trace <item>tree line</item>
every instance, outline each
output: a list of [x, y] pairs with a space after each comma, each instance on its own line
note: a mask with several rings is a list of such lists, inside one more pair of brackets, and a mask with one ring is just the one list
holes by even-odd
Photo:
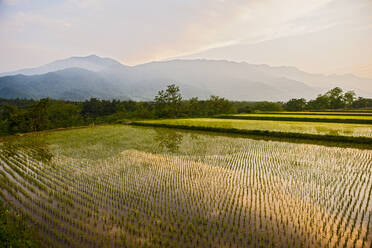
[[361, 110], [365, 109], [372, 108], [372, 99], [368, 98], [358, 97], [356, 96], [355, 92], [351, 91], [344, 92], [341, 88], [337, 87], [328, 91], [324, 94], [320, 94], [314, 99], [308, 101], [303, 98], [293, 98], [286, 102], [271, 102], [267, 101], [257, 102], [235, 102], [235, 106], [237, 106], [238, 113], [248, 113], [256, 111], [324, 111], [328, 110], [332, 111], [337, 110], [348, 110], [357, 109]]
[[360, 97], [357, 98], [354, 91], [343, 92], [342, 88], [336, 87], [323, 94], [318, 95], [316, 99], [308, 101], [307, 102], [304, 98], [292, 99], [284, 104], [284, 108], [289, 111], [317, 110], [325, 110], [329, 109], [333, 110], [338, 109], [361, 109], [365, 108], [372, 107], [372, 99]]
[[216, 96], [212, 96], [206, 100], [200, 100], [197, 98], [193, 98], [186, 100], [182, 98], [179, 87], [173, 84], [168, 86], [166, 90], [160, 90], [153, 101], [143, 102], [111, 100], [101, 100], [96, 98], [92, 98], [83, 102], [76, 102], [59, 100], [55, 100], [47, 98], [38, 100], [18, 99], [0, 99], [0, 135], [46, 130], [46, 129], [52, 129], [95, 124], [106, 124], [121, 122], [126, 120], [139, 119], [164, 118], [187, 117], [196, 117], [209, 116], [226, 113], [236, 113], [236, 109], [233, 103], [224, 98]]
[[283, 111], [326, 110], [351, 108], [368, 108], [372, 107], [372, 99], [362, 98], [363, 97], [356, 98], [355, 93], [351, 91], [347, 92], [343, 92], [341, 88], [335, 88], [329, 91], [313, 100], [307, 101], [302, 98], [296, 99], [292, 99], [287, 102], [271, 102], [267, 101], [255, 102], [246, 102], [230, 101], [222, 97], [212, 96], [205, 100], [201, 100], [196, 97], [189, 99], [183, 99], [179, 87], [171, 83], [165, 90], [160, 90], [153, 101], [142, 102], [111, 100], [101, 100], [96, 98], [92, 98], [83, 102], [77, 102], [49, 99], [47, 98], [38, 100], [22, 99], [0, 99], [0, 134], [4, 135], [10, 134], [76, 126], [81, 126], [94, 124], [119, 123], [126, 120], [139, 119], [167, 118], [186, 117], [207, 117], [221, 114], [248, 113], [256, 111]]

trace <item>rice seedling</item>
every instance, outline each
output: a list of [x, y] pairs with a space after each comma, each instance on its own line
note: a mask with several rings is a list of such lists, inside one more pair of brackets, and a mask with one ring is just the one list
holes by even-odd
[[45, 245], [57, 247], [263, 247], [372, 247], [372, 151], [347, 148], [341, 148], [216, 136], [198, 133], [125, 126], [107, 126], [43, 134], [38, 137], [23, 137], [0, 145], [0, 198], [28, 216], [36, 228], [42, 233]]

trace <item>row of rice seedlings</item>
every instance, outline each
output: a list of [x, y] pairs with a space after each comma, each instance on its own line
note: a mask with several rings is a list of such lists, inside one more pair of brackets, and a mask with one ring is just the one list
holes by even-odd
[[[70, 217], [63, 215], [60, 212], [60, 206], [65, 203], [65, 201], [61, 201], [61, 199], [65, 199], [63, 197], [59, 197], [60, 202], [57, 202], [57, 211], [53, 205], [53, 202], [48, 201], [48, 203], [45, 198], [41, 198], [39, 197], [36, 199], [34, 199], [29, 196], [27, 197], [30, 198], [35, 201], [32, 205], [37, 207], [37, 209], [45, 210], [45, 212], [50, 213], [52, 214], [51, 218], [65, 218], [65, 221], [69, 222], [71, 224], [76, 224], [76, 226], [83, 226], [84, 222], [81, 221], [81, 223], [76, 223], [76, 221]], [[66, 195], [65, 193], [65, 189], [62, 188], [58, 189], [54, 192], [50, 191], [48, 192], [54, 196], [58, 196], [62, 191], [62, 194]], [[41, 215], [45, 218], [47, 218], [44, 212], [43, 214], [39, 214]], [[76, 198], [76, 202], [79, 202], [79, 198], [77, 196]], [[10, 161], [9, 159], [8, 164], [12, 164], [12, 163], [11, 159]], [[32, 168], [31, 164], [29, 164], [29, 167]], [[35, 188], [31, 191], [35, 192]], [[20, 172], [19, 168], [17, 171]], [[26, 177], [26, 179], [29, 178], [30, 177]], [[15, 168], [14, 166], [13, 164], [13, 168]], [[39, 194], [39, 196], [41, 195], [43, 194]], [[34, 215], [37, 216], [39, 215]]]
[[159, 155], [132, 150], [123, 152], [120, 156], [98, 161], [72, 159], [57, 154], [50, 164], [42, 164], [22, 152], [14, 157], [2, 158], [3, 170], [9, 172], [1, 177], [10, 179], [1, 188], [10, 195], [17, 196], [13, 188], [29, 189], [39, 193], [17, 200], [36, 221], [40, 221], [40, 228], [51, 237], [52, 242], [64, 246], [97, 246], [104, 245], [153, 246], [210, 247], [221, 246], [240, 247], [250, 245], [258, 246], [277, 245], [309, 247], [319, 246], [340, 247], [369, 247], [371, 243], [371, 151], [329, 148], [317, 146], [299, 145], [271, 142], [260, 142], [236, 139], [233, 147], [229, 147], [229, 155]]

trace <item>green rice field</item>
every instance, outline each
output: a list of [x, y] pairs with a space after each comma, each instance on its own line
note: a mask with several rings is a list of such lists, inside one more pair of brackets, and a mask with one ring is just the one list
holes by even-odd
[[10, 204], [12, 208], [28, 216], [34, 227], [41, 233], [46, 247], [367, 247], [372, 247], [372, 150], [364, 150], [272, 141], [254, 140], [246, 138], [230, 137], [190, 131], [179, 131], [168, 129], [115, 125], [33, 134], [22, 137], [15, 137], [0, 144], [0, 199]]
[[316, 113], [294, 112], [280, 112], [276, 113], [259, 113], [243, 114], [227, 115], [223, 115], [215, 116], [215, 118], [228, 119], [235, 119], [258, 120], [263, 120], [284, 121], [307, 122], [315, 122], [334, 123], [338, 123], [361, 124], [372, 125], [372, 115], [359, 113], [357, 114], [344, 114], [340, 113], [332, 114], [321, 113], [315, 114]]
[[243, 117], [279, 117], [283, 118], [284, 117], [299, 118], [320, 119], [339, 119], [343, 120], [347, 119], [358, 120], [371, 120], [372, 122], [372, 115], [361, 115], [363, 114], [355, 115], [344, 115], [340, 114], [336, 115], [318, 114], [295, 114], [297, 113], [290, 114], [286, 113], [285, 115], [284, 113], [278, 114], [266, 114], [262, 113], [264, 114], [240, 114], [232, 115], [230, 116]]
[[164, 124], [178, 126], [184, 126], [205, 127], [229, 129], [252, 130], [259, 130], [281, 132], [286, 132], [307, 134], [326, 135], [353, 136], [351, 137], [372, 137], [372, 125], [358, 124], [332, 123], [322, 123], [302, 122], [255, 120], [224, 119], [211, 118], [190, 118], [186, 119], [171, 119], [157, 120], [141, 121], [141, 123], [154, 124]]
[[317, 111], [308, 112], [302, 111], [304, 112], [290, 112], [286, 111], [278, 112], [263, 112], [258, 114], [272, 114], [279, 115], [277, 114], [292, 115], [320, 115], [325, 116], [323, 115], [347, 116], [371, 116], [372, 114], [372, 110], [366, 111], [359, 111], [361, 112], [355, 111], [350, 111], [338, 112], [334, 111], [324, 112], [315, 112]]

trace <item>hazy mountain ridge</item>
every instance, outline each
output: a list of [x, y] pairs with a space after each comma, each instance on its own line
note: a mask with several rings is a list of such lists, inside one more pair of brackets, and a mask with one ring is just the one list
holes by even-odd
[[294, 67], [283, 67], [285, 66], [277, 67], [272, 67], [265, 65], [257, 65], [258, 69], [265, 73], [269, 73], [274, 76], [284, 76], [291, 79], [300, 81], [317, 88], [327, 89], [331, 87], [341, 87], [349, 90], [353, 90], [358, 91], [363, 95], [371, 97], [372, 93], [372, 79], [358, 77], [352, 74], [336, 75], [338, 74], [329, 75], [317, 74], [313, 74], [302, 71]]
[[38, 98], [47, 97], [71, 100], [82, 100], [94, 97], [105, 99], [114, 99], [152, 100], [158, 91], [171, 83], [179, 85], [185, 98], [196, 96], [200, 98], [206, 98], [212, 94], [222, 96], [232, 100], [268, 100], [283, 101], [296, 97], [312, 98], [332, 87], [339, 86], [347, 90], [354, 89], [359, 95], [372, 97], [372, 80], [359, 78], [352, 75], [334, 75], [328, 76], [303, 72], [293, 67], [273, 67], [266, 65], [256, 65], [219, 60], [177, 60], [153, 62], [135, 66], [126, 66], [112, 59], [99, 57], [95, 55], [84, 57], [73, 57], [53, 62], [44, 66], [0, 74], [0, 97], [7, 98]]
[[118, 62], [112, 59], [108, 58], [102, 58], [95, 55], [91, 55], [84, 57], [70, 57], [72, 58], [58, 60], [48, 64], [39, 67], [23, 69], [11, 72], [0, 73], [0, 76], [8, 76], [21, 74], [24, 75], [35, 75], [62, 70], [70, 68], [81, 68], [95, 72], [112, 69], [125, 69], [125, 66]]
[[[6, 92], [1, 91], [4, 89], [13, 89], [22, 93], [22, 97], [32, 98], [37, 99], [47, 97], [59, 99], [78, 100], [83, 100], [92, 97], [98, 97], [107, 99], [111, 98], [128, 99], [126, 95], [113, 86], [104, 78], [95, 72], [79, 68], [70, 68], [62, 70], [38, 75], [27, 76], [23, 75], [7, 76], [0, 78], [0, 97], [7, 98]], [[8, 98], [15, 98], [14, 96]]]

